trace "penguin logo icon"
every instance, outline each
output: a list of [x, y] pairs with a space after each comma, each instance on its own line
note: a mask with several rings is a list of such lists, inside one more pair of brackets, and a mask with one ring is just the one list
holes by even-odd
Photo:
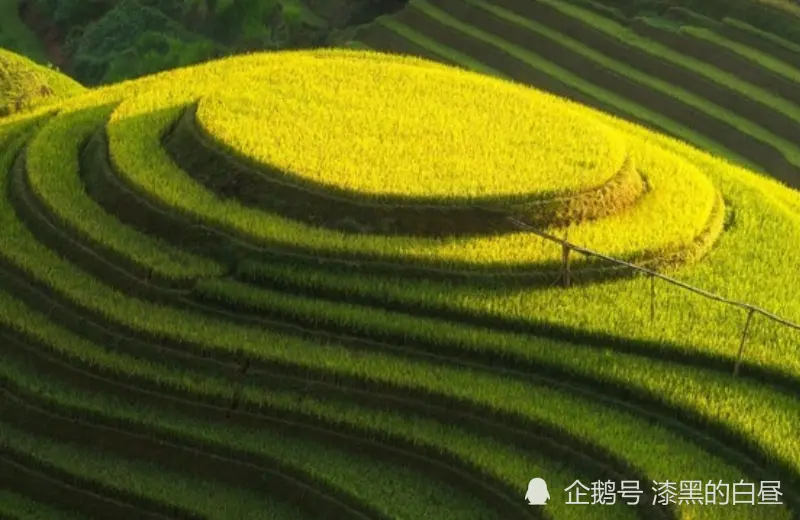
[[548, 491], [546, 482], [540, 478], [534, 478], [529, 482], [525, 498], [530, 505], [546, 505], [546, 501], [550, 499], [550, 496]]

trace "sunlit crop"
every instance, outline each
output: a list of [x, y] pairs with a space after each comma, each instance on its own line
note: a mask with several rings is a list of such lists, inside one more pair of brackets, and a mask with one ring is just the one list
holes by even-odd
[[[242, 74], [241, 82], [267, 82], [272, 75], [268, 59], [261, 57], [250, 62], [223, 61], [207, 67], [196, 75], [204, 81], [175, 88], [169, 83], [123, 101], [112, 115], [108, 127], [112, 160], [123, 178], [162, 203], [213, 224], [239, 230], [268, 247], [300, 247], [314, 252], [410, 261], [423, 261], [433, 265], [528, 266], [551, 263], [559, 258], [560, 250], [527, 233], [450, 238], [443, 240], [420, 237], [394, 237], [375, 235], [355, 235], [323, 230], [274, 214], [243, 206], [234, 200], [219, 198], [195, 182], [172, 161], [159, 142], [163, 134], [190, 103], [202, 98], [205, 91], [219, 88], [222, 80], [230, 89], [231, 73]], [[633, 140], [625, 143], [640, 173], [652, 188], [629, 210], [613, 217], [583, 224], [570, 232], [578, 243], [625, 258], [635, 259], [690, 247], [694, 238], [720, 221], [720, 213], [714, 214], [715, 196], [713, 187], [703, 175], [689, 163], [646, 144], [636, 145]], [[302, 63], [317, 63], [319, 58], [301, 54], [291, 57]], [[530, 90], [536, 101], [550, 104], [552, 96]], [[581, 110], [562, 101], [566, 110]], [[457, 77], [466, 73], [452, 69], [450, 73]], [[348, 60], [348, 52], [334, 60]]]
[[551, 96], [532, 96], [529, 88], [440, 69], [388, 66], [379, 62], [343, 61], [332, 68], [323, 61], [290, 60], [272, 70], [268, 80], [242, 92], [226, 89], [201, 98], [197, 115], [200, 126], [225, 147], [298, 180], [379, 198], [384, 197], [473, 202], [496, 196], [539, 197], [569, 194], [601, 185], [619, 171], [626, 156], [625, 139]]
[[[435, 514], [451, 509], [465, 519], [491, 517], [485, 500], [453, 485], [434, 473], [415, 483], [413, 464], [398, 472], [396, 459], [358, 455], [348, 467], [348, 451], [361, 439], [406, 450], [403, 456], [426, 457], [514, 496], [532, 472], [546, 473], [561, 489], [597, 463], [646, 479], [754, 480], [763, 468], [800, 476], [800, 445], [791, 438], [800, 426], [799, 402], [786, 391], [800, 378], [797, 335], [757, 318], [747, 339], [743, 378], [730, 378], [743, 323], [741, 312], [638, 277], [563, 287], [476, 283], [475, 269], [521, 267], [550, 277], [560, 264], [562, 248], [525, 231], [445, 237], [340, 232], [288, 217], [278, 204], [255, 207], [206, 187], [167, 147], [176, 122], [192, 122], [208, 149], [267, 178], [357, 205], [498, 205], [522, 216], [538, 202], [590, 194], [601, 216], [545, 229], [578, 244], [625, 259], [651, 262], [698, 286], [798, 319], [800, 307], [796, 280], [800, 251], [783, 245], [800, 241], [799, 194], [671, 139], [536, 90], [420, 60], [345, 50], [260, 54], [231, 58], [87, 92], [48, 109], [0, 120], [0, 184], [7, 187], [0, 205], [0, 329], [23, 345], [0, 351], [0, 383], [38, 405], [124, 430], [127, 424], [181, 444], [263, 457], [379, 514], [420, 518], [427, 503]], [[1, 445], [95, 482], [112, 479], [119, 490], [223, 519], [227, 503], [238, 503], [233, 514], [243, 518], [263, 505], [263, 515], [291, 517], [270, 494], [254, 495], [223, 486], [215, 496], [206, 481], [174, 476], [157, 462], [122, 465], [114, 455], [89, 455], [87, 450], [25, 433], [4, 415], [0, 421]], [[188, 223], [187, 229], [220, 229], [255, 253], [222, 266], [159, 230], [159, 215]], [[142, 272], [193, 284], [178, 295], [148, 299], [86, 267], [92, 255], [107, 264], [135, 265]], [[199, 412], [212, 404], [222, 411], [244, 410], [262, 418], [296, 421], [303, 434], [324, 429], [342, 434], [335, 448], [264, 425], [264, 431], [212, 421]], [[683, 520], [789, 520], [791, 507], [724, 509], [680, 504], [674, 517]], [[152, 211], [153, 235], [126, 219], [126, 208], [109, 206], [92, 183], [105, 174]], [[548, 504], [555, 519], [632, 519], [643, 514], [630, 508], [572, 508]], [[564, 447], [586, 446], [586, 458], [556, 459], [539, 437]], [[420, 268], [417, 279], [374, 270], [375, 261]], [[108, 138], [108, 151], [82, 146], [91, 136]], [[440, 278], [440, 267], [470, 271], [459, 279]], [[581, 283], [581, 256], [573, 252], [573, 276]], [[410, 490], [442, 496], [408, 501]], [[205, 247], [225, 249], [231, 244], [213, 239]], [[286, 261], [281, 252], [297, 253], [304, 261]], [[776, 379], [749, 377], [758, 368]], [[623, 206], [615, 190], [630, 190]], [[758, 458], [755, 470], [738, 459]], [[226, 174], [210, 167], [203, 175]]]

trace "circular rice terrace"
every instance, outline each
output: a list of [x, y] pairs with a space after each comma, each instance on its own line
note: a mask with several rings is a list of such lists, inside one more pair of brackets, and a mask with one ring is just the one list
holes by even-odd
[[[0, 217], [5, 240], [0, 250], [0, 382], [0, 516], [25, 509], [47, 518], [68, 518], [67, 510], [97, 518], [350, 518], [791, 520], [800, 510], [800, 445], [791, 440], [800, 427], [800, 366], [792, 334], [762, 326], [749, 331], [748, 355], [735, 385], [729, 377], [741, 320], [664, 290], [657, 327], [640, 319], [643, 281], [609, 269], [613, 279], [562, 289], [547, 286], [562, 249], [516, 226], [513, 219], [613, 256], [660, 268], [682, 269], [694, 282], [714, 285], [730, 273], [730, 295], [757, 298], [769, 293], [792, 303], [793, 252], [777, 256], [751, 246], [759, 226], [790, 240], [800, 236], [800, 224], [787, 208], [800, 207], [796, 194], [673, 141], [531, 89], [410, 58], [346, 51], [266, 53], [226, 59], [87, 92], [48, 108], [0, 120], [0, 177], [5, 188]], [[653, 506], [652, 480], [687, 479], [708, 481], [782, 480], [784, 504], [757, 508], [714, 508], [689, 504]], [[642, 481], [642, 500], [593, 508], [568, 506], [565, 489], [575, 480]], [[552, 498], [544, 513], [524, 501], [527, 482], [536, 475], [546, 477]], [[773, 276], [756, 290], [746, 281], [751, 259]], [[575, 273], [609, 267], [575, 259]], [[696, 317], [688, 328], [679, 316]]]
[[[204, 95], [189, 107], [164, 142], [167, 150], [180, 167], [218, 196], [315, 226], [315, 233], [303, 233], [310, 250], [316, 245], [353, 256], [395, 261], [401, 259], [464, 269], [470, 268], [530, 270], [552, 265], [559, 251], [520, 231], [514, 220], [543, 229], [566, 228], [580, 242], [632, 260], [674, 264], [697, 258], [708, 249], [721, 229], [724, 207], [707, 178], [683, 160], [653, 151], [559, 99], [517, 85], [437, 67], [359, 60], [340, 60], [334, 68], [320, 60], [299, 60], [271, 68], [269, 77], [240, 93], [228, 88]], [[322, 232], [320, 228], [364, 235], [356, 238]], [[377, 86], [393, 85], [390, 96]]]

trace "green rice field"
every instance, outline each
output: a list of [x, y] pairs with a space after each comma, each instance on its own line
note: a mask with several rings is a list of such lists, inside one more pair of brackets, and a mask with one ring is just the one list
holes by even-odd
[[[792, 48], [735, 20], [707, 21], [689, 12], [664, 20], [629, 20], [559, 0], [413, 0], [406, 8], [362, 28], [348, 48], [240, 55], [95, 89], [70, 91], [0, 118], [0, 345], [0, 518], [288, 519], [794, 520], [800, 518], [800, 397], [800, 220], [800, 104], [794, 104], [800, 69], [767, 47]], [[752, 484], [754, 503], [709, 503], [713, 483]], [[571, 504], [574, 482], [608, 485], [586, 505]], [[548, 483], [547, 505], [529, 503], [529, 483], [538, 476]], [[677, 483], [700, 483], [700, 500]], [[676, 487], [671, 501], [659, 488], [668, 480]], [[705, 297], [668, 280], [710, 292]], [[621, 488], [636, 483], [636, 500]]]

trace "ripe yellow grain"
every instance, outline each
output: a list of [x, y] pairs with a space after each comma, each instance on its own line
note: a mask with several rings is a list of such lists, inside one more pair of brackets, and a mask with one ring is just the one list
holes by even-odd
[[563, 195], [601, 186], [620, 169], [626, 155], [625, 141], [619, 134], [551, 96], [534, 96], [527, 87], [443, 68], [423, 67], [376, 61], [340, 60], [333, 66], [323, 60], [289, 60], [271, 68], [268, 80], [241, 90], [224, 89], [201, 99], [196, 117], [202, 129], [231, 151], [305, 181], [379, 198], [383, 195], [466, 201], [493, 196]]

